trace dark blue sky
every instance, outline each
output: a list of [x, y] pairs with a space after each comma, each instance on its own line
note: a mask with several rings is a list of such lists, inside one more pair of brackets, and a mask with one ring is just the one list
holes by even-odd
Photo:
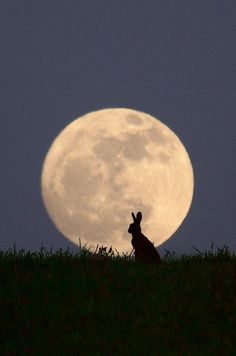
[[0, 62], [1, 158], [1, 226], [0, 249], [5, 250], [13, 246], [15, 240], [17, 249], [22, 248], [36, 250], [40, 248], [42, 241], [45, 247], [63, 248], [75, 246], [58, 233], [49, 219], [42, 202], [40, 190], [40, 178], [43, 160], [54, 138], [68, 123], [85, 113], [107, 107], [126, 107], [146, 112], [158, 118], [178, 135], [188, 151], [193, 164], [195, 179], [195, 190], [191, 210], [183, 224], [173, 237], [158, 249], [162, 253], [164, 248], [181, 253], [194, 253], [193, 245], [201, 250], [209, 249], [212, 241], [215, 247], [228, 246], [236, 252], [235, 224], [236, 216], [235, 212], [236, 152], [235, 142], [236, 120], [235, 94], [236, 70], [235, 21], [236, 1], [201, 0], [195, 1], [173, 0], [133, 1], [92, 0], [48, 1], [10, 1], [0, 1], [0, 35], [1, 51]]

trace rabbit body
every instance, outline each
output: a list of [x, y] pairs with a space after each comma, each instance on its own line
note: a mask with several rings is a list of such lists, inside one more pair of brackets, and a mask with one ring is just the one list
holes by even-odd
[[146, 236], [142, 234], [141, 230], [140, 223], [142, 219], [142, 215], [141, 212], [138, 212], [136, 218], [133, 212], [132, 215], [134, 221], [129, 227], [128, 232], [132, 234], [132, 238], [131, 242], [133, 247], [135, 251], [135, 260], [141, 262], [154, 262], [158, 263], [160, 262], [160, 258], [159, 254], [154, 246], [151, 242]]

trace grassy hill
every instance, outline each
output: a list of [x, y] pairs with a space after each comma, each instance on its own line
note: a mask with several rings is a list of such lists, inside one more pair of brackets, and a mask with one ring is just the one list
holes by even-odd
[[225, 246], [214, 254], [210, 251], [192, 256], [183, 256], [179, 259], [173, 259], [168, 252], [159, 266], [135, 263], [132, 257], [126, 255], [120, 256], [101, 248], [93, 254], [84, 248], [78, 256], [66, 251], [59, 250], [55, 255], [49, 254], [43, 247], [39, 254], [21, 251], [0, 252], [0, 355], [160, 355], [236, 355], [236, 258]]

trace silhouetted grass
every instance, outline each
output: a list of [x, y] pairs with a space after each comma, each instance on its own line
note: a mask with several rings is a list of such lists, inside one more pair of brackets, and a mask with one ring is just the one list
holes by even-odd
[[58, 250], [56, 254], [49, 253], [42, 247], [39, 254], [22, 251], [17, 253], [15, 249], [0, 253], [0, 355], [176, 355], [236, 355], [236, 258], [225, 246], [214, 254], [212, 249], [204, 253], [197, 250], [197, 254], [193, 256], [184, 255], [179, 259], [174, 259], [168, 250], [160, 266], [135, 263], [132, 257], [127, 255], [120, 256], [111, 249], [99, 248], [94, 254], [84, 248], [80, 254], [74, 255], [67, 250]]

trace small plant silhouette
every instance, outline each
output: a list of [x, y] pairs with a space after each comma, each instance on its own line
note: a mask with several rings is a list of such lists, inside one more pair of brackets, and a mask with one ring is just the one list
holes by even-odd
[[132, 234], [132, 238], [131, 242], [133, 247], [135, 251], [135, 260], [141, 262], [153, 262], [160, 263], [160, 256], [153, 244], [146, 236], [142, 234], [140, 225], [142, 218], [142, 213], [140, 212], [137, 213], [136, 218], [134, 213], [133, 212], [131, 213], [134, 222], [129, 226], [128, 233]]

